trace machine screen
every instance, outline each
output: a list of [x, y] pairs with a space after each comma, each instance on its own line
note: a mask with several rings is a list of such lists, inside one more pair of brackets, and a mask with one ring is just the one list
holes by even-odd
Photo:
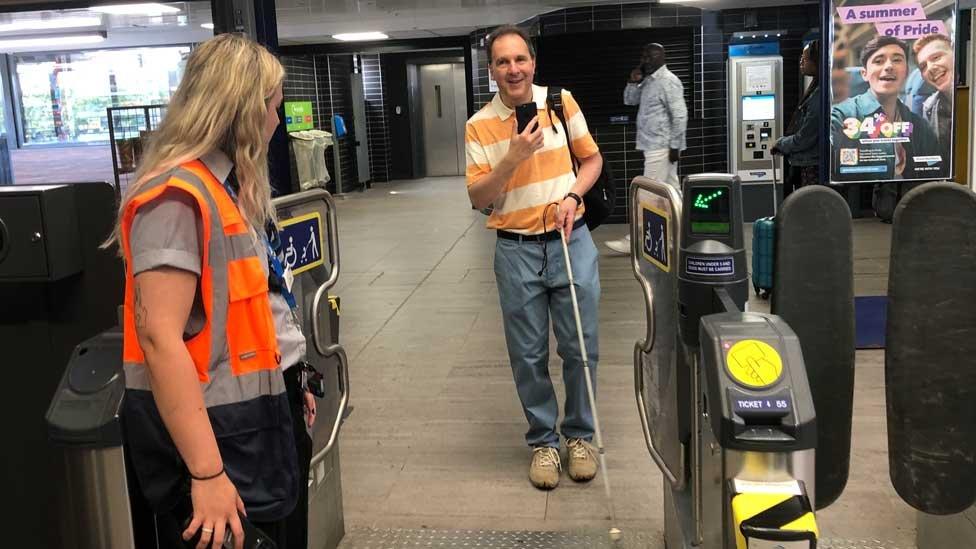
[[775, 118], [775, 97], [772, 95], [761, 95], [759, 96], [746, 96], [742, 97], [742, 120], [770, 120]]
[[730, 234], [731, 213], [730, 188], [725, 186], [715, 187], [694, 187], [690, 193], [690, 222], [692, 234]]

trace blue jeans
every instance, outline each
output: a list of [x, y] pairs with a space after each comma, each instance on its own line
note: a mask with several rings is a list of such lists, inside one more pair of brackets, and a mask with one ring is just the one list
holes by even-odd
[[[561, 242], [557, 239], [547, 243], [527, 241], [523, 242], [497, 238], [494, 267], [503, 317], [507, 347], [517, 390], [529, 425], [525, 440], [531, 446], [559, 447], [559, 435], [556, 431], [558, 408], [556, 397], [549, 374], [549, 321], [551, 316], [557, 343], [557, 354], [563, 359], [563, 375], [566, 392], [563, 421], [559, 430], [564, 437], [591, 440], [593, 435], [593, 419], [588, 400], [567, 272]], [[598, 266], [598, 252], [585, 225], [572, 232], [569, 249], [589, 364], [595, 391], [598, 356], [598, 309], [600, 290]], [[547, 256], [545, 269], [539, 273]]]

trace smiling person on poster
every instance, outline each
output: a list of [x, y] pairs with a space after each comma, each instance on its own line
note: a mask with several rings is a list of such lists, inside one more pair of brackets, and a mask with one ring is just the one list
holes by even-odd
[[937, 137], [926, 120], [915, 114], [899, 99], [908, 75], [908, 46], [904, 41], [888, 36], [878, 36], [864, 45], [860, 57], [862, 78], [869, 84], [869, 90], [833, 106], [831, 128], [834, 180], [855, 182], [897, 179], [935, 179], [944, 176], [945, 168], [948, 164], [942, 156]]
[[954, 54], [951, 40], [945, 34], [930, 34], [916, 41], [913, 46], [917, 64], [922, 77], [936, 90], [923, 101], [922, 114], [938, 138], [944, 157], [948, 156], [952, 141], [952, 117], [953, 95], [955, 88]]

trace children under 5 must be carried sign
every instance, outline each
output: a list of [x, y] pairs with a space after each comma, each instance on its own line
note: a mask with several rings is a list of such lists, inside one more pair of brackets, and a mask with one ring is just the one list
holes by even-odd
[[280, 235], [284, 256], [283, 260], [286, 268], [290, 270], [293, 275], [297, 275], [313, 268], [324, 264], [323, 249], [324, 245], [322, 219], [320, 213], [313, 213], [280, 221], [281, 228]]

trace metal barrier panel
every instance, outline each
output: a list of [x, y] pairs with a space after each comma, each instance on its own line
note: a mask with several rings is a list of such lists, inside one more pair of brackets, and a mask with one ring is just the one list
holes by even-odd
[[329, 299], [328, 291], [337, 281], [340, 269], [336, 209], [331, 195], [324, 190], [316, 189], [279, 198], [274, 201], [281, 228], [280, 234], [286, 262], [295, 276], [293, 287], [307, 344], [307, 361], [325, 376], [326, 397], [318, 400], [318, 417], [313, 429], [313, 457], [311, 463], [309, 483], [309, 548], [318, 549], [337, 547], [344, 534], [341, 482], [337, 439], [349, 397], [348, 363], [344, 349], [333, 339], [332, 320], [338, 318], [335, 301]]
[[845, 200], [834, 190], [823, 186], [807, 186], [793, 193], [786, 199], [776, 220], [776, 244], [772, 312], [784, 319], [799, 337], [817, 417], [816, 487], [810, 494], [818, 510], [828, 506], [840, 496], [846, 485], [849, 473], [854, 389], [854, 355], [853, 246], [851, 214]]
[[691, 374], [679, 356], [681, 346], [678, 341], [676, 320], [678, 316], [677, 279], [678, 238], [681, 233], [681, 197], [672, 186], [642, 177], [636, 177], [630, 187], [631, 256], [633, 271], [643, 291], [647, 322], [646, 336], [634, 345], [635, 393], [645, 441], [652, 457], [674, 488], [682, 489], [687, 478], [685, 453], [688, 433], [682, 433], [679, 404], [689, 402], [679, 394], [679, 388], [689, 389]]
[[976, 370], [973, 366], [976, 344], [976, 194], [961, 185], [931, 182], [908, 192], [895, 210], [889, 276], [889, 298], [886, 359], [885, 363], [890, 476], [897, 493], [911, 506], [926, 513], [941, 515], [963, 512], [976, 501]]

